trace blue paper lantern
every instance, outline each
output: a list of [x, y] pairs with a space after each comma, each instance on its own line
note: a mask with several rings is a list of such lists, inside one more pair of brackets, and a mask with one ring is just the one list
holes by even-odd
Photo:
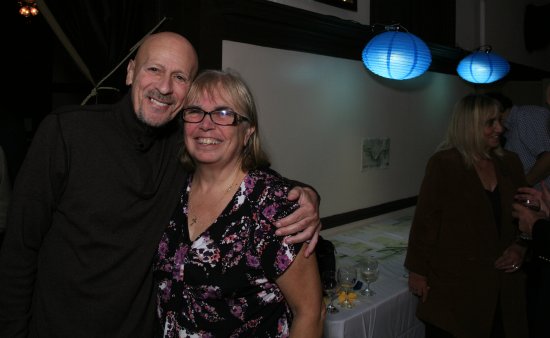
[[408, 32], [392, 31], [387, 31], [377, 35], [369, 41], [363, 50], [362, 55], [362, 59], [365, 66], [371, 71], [379, 76], [391, 79], [402, 80], [414, 78], [423, 74], [429, 67], [431, 63], [431, 52], [425, 43], [418, 37]]
[[457, 67], [457, 72], [461, 78], [469, 82], [476, 83], [492, 83], [504, 77], [510, 71], [510, 65], [504, 58], [497, 54], [489, 51], [491, 50], [481, 50], [472, 53], [461, 60]]

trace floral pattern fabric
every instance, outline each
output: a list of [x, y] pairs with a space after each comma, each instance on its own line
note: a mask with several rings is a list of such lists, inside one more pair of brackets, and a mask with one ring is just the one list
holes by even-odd
[[292, 318], [292, 313], [275, 281], [292, 264], [302, 245], [290, 245], [283, 242], [284, 237], [276, 236], [274, 221], [288, 215], [299, 206], [294, 202], [288, 201], [286, 197], [291, 185], [284, 179], [271, 172], [255, 170], [249, 172], [230, 202], [218, 218], [194, 241], [190, 240], [187, 225], [187, 202], [192, 183], [191, 174], [188, 180], [172, 218], [161, 239], [154, 264], [154, 271], [157, 299], [157, 314], [159, 322], [159, 337], [288, 337]]

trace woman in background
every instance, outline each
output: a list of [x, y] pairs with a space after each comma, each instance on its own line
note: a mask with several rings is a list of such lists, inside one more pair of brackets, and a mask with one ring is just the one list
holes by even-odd
[[308, 244], [287, 244], [282, 237], [276, 236], [274, 222], [295, 210], [298, 205], [286, 198], [292, 183], [268, 169], [269, 162], [261, 147], [256, 110], [252, 94], [240, 77], [234, 73], [210, 70], [202, 73], [194, 80], [186, 100], [186, 107], [182, 112], [185, 146], [182, 158], [183, 167], [191, 173], [181, 195], [181, 199], [159, 245], [155, 270], [160, 337], [321, 337], [323, 324], [321, 286], [315, 255], [306, 258], [303, 252]]
[[503, 131], [500, 119], [501, 113], [500, 105], [492, 98], [483, 95], [471, 94], [461, 99], [455, 106], [446, 137], [438, 152], [429, 159], [421, 188], [411, 229], [405, 265], [409, 272], [410, 291], [422, 298], [417, 309], [417, 316], [426, 323], [426, 337], [488, 338], [493, 337], [521, 338], [527, 336], [524, 287], [525, 277], [520, 269], [526, 249], [515, 243], [519, 231], [512, 217], [513, 197], [518, 187], [526, 185], [521, 163], [516, 155], [501, 148], [499, 139]]

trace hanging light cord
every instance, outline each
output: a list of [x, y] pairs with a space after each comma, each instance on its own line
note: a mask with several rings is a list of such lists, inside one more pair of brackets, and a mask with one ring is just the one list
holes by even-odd
[[376, 23], [368, 26], [370, 27], [372, 32], [379, 31], [401, 31], [408, 32], [408, 30], [403, 26], [399, 23], [389, 24], [384, 24]]
[[483, 45], [479, 47], [478, 47], [477, 51], [481, 51], [486, 53], [490, 53], [492, 50], [492, 46], [487, 44], [486, 44], [484, 45]]
[[115, 87], [100, 87], [102, 83], [108, 79], [120, 66], [126, 62], [126, 61], [143, 42], [145, 38], [152, 34], [156, 29], [158, 29], [167, 18], [168, 17], [163, 17], [159, 23], [152, 29], [140, 40], [131, 48], [129, 52], [110, 72], [98, 82], [98, 84], [92, 89], [90, 93], [81, 103], [81, 105], [85, 105], [90, 98], [96, 96], [99, 90], [112, 90], [119, 91], [119, 89]]

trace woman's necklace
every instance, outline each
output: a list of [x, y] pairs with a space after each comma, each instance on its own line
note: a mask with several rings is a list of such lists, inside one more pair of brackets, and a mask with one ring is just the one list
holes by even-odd
[[[237, 165], [234, 172], [233, 179], [227, 188], [224, 189], [222, 194], [212, 206], [211, 209], [215, 210], [217, 209], [215, 209], [218, 205], [224, 198], [238, 183], [237, 179], [238, 177], [238, 173], [239, 165]], [[188, 209], [190, 220], [189, 227], [195, 226], [198, 223], [200, 223], [200, 219], [197, 214], [191, 215], [192, 204], [191, 203], [191, 196], [189, 196], [188, 203]], [[204, 202], [197, 205], [195, 206], [197, 207], [201, 207], [204, 203]], [[191, 191], [192, 193], [192, 188]]]

